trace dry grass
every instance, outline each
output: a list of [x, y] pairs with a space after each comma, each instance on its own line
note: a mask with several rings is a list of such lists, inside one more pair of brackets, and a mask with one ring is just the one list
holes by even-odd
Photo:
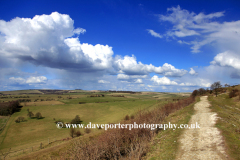
[[[83, 139], [79, 141], [74, 142], [71, 148], [67, 152], [62, 154], [60, 158], [67, 159], [65, 158], [73, 159], [77, 159], [81, 160], [82, 159], [86, 160], [99, 159], [140, 159], [147, 154], [149, 147], [149, 143], [152, 139], [161, 129], [157, 129], [153, 131], [149, 129], [141, 128], [143, 129], [134, 129], [130, 130], [127, 128], [120, 128], [122, 129], [116, 128], [118, 129], [109, 130], [98, 136], [98, 137], [91, 140], [85, 140]], [[132, 124], [135, 122], [138, 124], [159, 124], [159, 122], [163, 122], [164, 118], [170, 114], [185, 107], [194, 102], [194, 98], [191, 97], [186, 99], [179, 101], [175, 103], [171, 103], [167, 104], [162, 107], [158, 107], [150, 112], [143, 112], [141, 111], [135, 116], [136, 118], [120, 122], [122, 124]]]
[[[177, 151], [179, 147], [179, 141], [178, 143], [179, 138], [183, 131], [183, 129], [177, 129], [175, 130], [171, 129], [167, 129], [167, 130], [160, 132], [151, 142], [151, 147], [149, 152], [146, 157], [142, 158], [145, 159], [155, 160], [159, 159], [164, 160], [175, 159]], [[179, 124], [188, 124], [189, 121], [191, 117], [194, 113], [194, 105], [195, 103], [192, 104], [182, 109], [170, 114], [168, 117], [166, 117], [163, 123], [168, 123], [181, 125]], [[197, 98], [197, 102], [201, 99]]]

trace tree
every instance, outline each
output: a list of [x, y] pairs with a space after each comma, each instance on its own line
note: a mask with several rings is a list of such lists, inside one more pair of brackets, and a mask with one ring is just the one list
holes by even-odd
[[20, 123], [20, 120], [18, 119], [15, 120], [16, 123]]
[[199, 88], [201, 89], [198, 89], [199, 94], [202, 95], [206, 93], [206, 90], [203, 88]]
[[226, 87], [230, 87], [230, 85], [226, 83], [224, 86]]
[[75, 128], [70, 128], [70, 133], [69, 133], [72, 138], [74, 138], [74, 136], [76, 133], [76, 132]]
[[191, 95], [192, 97], [196, 97], [198, 94], [198, 90], [194, 90]]
[[75, 115], [77, 116], [70, 122], [73, 124], [81, 124], [82, 120], [81, 122], [79, 115]]
[[19, 121], [23, 121], [22, 122], [26, 119], [23, 117], [18, 117]]
[[30, 110], [27, 115], [30, 119], [31, 118], [35, 116], [34, 115]]
[[35, 116], [37, 119], [41, 119], [42, 117], [41, 113], [39, 112], [38, 111], [35, 115]]
[[124, 119], [125, 120], [129, 120], [130, 119], [129, 115], [126, 115]]
[[218, 82], [214, 82], [211, 86], [211, 88], [215, 93], [216, 97], [217, 97], [219, 90], [222, 86], [219, 80]]

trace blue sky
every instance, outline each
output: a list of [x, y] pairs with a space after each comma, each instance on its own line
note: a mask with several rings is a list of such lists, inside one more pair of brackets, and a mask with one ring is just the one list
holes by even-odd
[[146, 1], [113, 1], [108, 0], [88, 1], [23, 1], [1, 0], [0, 5], [0, 90], [39, 89], [63, 89], [112, 90], [154, 91], [175, 92], [189, 92], [199, 88], [208, 88], [214, 81], [219, 81], [223, 84], [227, 83], [233, 85], [238, 84], [240, 76], [240, 1], [234, 1], [162, 1], [158, 0]]

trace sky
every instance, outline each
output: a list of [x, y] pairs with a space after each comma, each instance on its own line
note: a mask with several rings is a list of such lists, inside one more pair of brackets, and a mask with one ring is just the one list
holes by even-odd
[[40, 0], [28, 1], [0, 0], [0, 91], [32, 89], [59, 89], [108, 90], [178, 92], [191, 92], [195, 89], [210, 87], [212, 83], [219, 81], [223, 84], [239, 85], [240, 75], [240, 1], [230, 0], [226, 1], [220, 0], [197, 1], [187, 0], [178, 1], [146, 0], [82, 0], [78, 1], [66, 0], [50, 1]]

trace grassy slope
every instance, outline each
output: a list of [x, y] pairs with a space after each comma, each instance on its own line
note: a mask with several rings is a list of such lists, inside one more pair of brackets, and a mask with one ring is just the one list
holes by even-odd
[[209, 99], [212, 105], [211, 107], [212, 111], [217, 113], [219, 118], [217, 122], [216, 127], [219, 128], [223, 135], [226, 143], [226, 150], [228, 155], [234, 159], [239, 160], [240, 160], [239, 152], [240, 150], [240, 104], [239, 97], [237, 97], [230, 99], [227, 94], [223, 94], [216, 97], [209, 97]]
[[[175, 159], [179, 144], [178, 140], [180, 136], [183, 131], [183, 129], [175, 129], [177, 130], [169, 129], [164, 130], [166, 131], [163, 130], [156, 136], [152, 142], [150, 151], [144, 159], [155, 160], [170, 160]], [[171, 114], [166, 118], [164, 123], [168, 123], [171, 122], [171, 124], [188, 124], [189, 121], [191, 117], [194, 113], [194, 103], [176, 112]], [[198, 97], [197, 101], [201, 100]]]
[[[139, 101], [137, 102], [127, 102], [97, 103], [79, 104], [57, 105], [49, 105], [39, 106], [23, 107], [21, 112], [16, 113], [9, 119], [10, 123], [8, 127], [7, 134], [1, 136], [1, 141], [3, 137], [5, 139], [1, 145], [1, 149], [13, 147], [18, 148], [17, 146], [29, 146], [34, 141], [39, 145], [39, 141], [47, 141], [47, 137], [59, 139], [64, 138], [69, 136], [69, 129], [62, 129], [60, 130], [56, 128], [53, 118], [57, 119], [61, 119], [65, 122], [70, 122], [76, 115], [80, 115], [81, 118], [85, 124], [89, 122], [96, 123], [104, 123], [115, 122], [122, 118], [127, 114], [131, 114], [135, 112], [139, 109], [151, 105], [155, 103], [154, 101]], [[27, 107], [34, 113], [41, 112], [45, 118], [40, 120], [34, 119], [30, 119], [26, 117], [27, 113]], [[18, 116], [23, 116], [28, 119], [26, 122], [16, 123], [14, 121]]]
[[[14, 150], [22, 149], [33, 146], [39, 146], [40, 143], [47, 144], [48, 142], [49, 137], [51, 141], [64, 138], [69, 137], [69, 129], [57, 129], [54, 122], [53, 118], [57, 119], [61, 119], [66, 122], [70, 122], [76, 115], [80, 115], [82, 120], [85, 125], [89, 122], [96, 123], [109, 123], [117, 122], [121, 119], [127, 114], [134, 114], [137, 110], [142, 109], [148, 108], [149, 109], [153, 108], [156, 103], [156, 99], [152, 97], [154, 95], [134, 95], [134, 98], [110, 97], [111, 96], [103, 97], [87, 98], [85, 94], [71, 94], [71, 97], [77, 98], [66, 100], [65, 98], [70, 95], [61, 95], [65, 99], [60, 101], [67, 103], [62, 105], [53, 105], [55, 101], [47, 101], [32, 103], [26, 103], [27, 105], [22, 108], [21, 112], [16, 113], [12, 115], [8, 122], [8, 123], [3, 132], [0, 136], [0, 143], [2, 142], [0, 149], [4, 152], [10, 147]], [[41, 112], [45, 118], [40, 120], [27, 118], [27, 111], [28, 107], [33, 113]], [[29, 95], [32, 100], [37, 98], [41, 98], [45, 99], [50, 98], [57, 100], [59, 95]], [[24, 116], [27, 120], [26, 122], [16, 123], [13, 121], [20, 116]], [[90, 103], [91, 101], [98, 102], [99, 100], [106, 101], [110, 101], [110, 103]], [[85, 104], [76, 104], [84, 99], [88, 100], [89, 103]], [[159, 95], [167, 97], [171, 97], [173, 95], [157, 94], [160, 97]], [[167, 103], [163, 101], [159, 103]]]

